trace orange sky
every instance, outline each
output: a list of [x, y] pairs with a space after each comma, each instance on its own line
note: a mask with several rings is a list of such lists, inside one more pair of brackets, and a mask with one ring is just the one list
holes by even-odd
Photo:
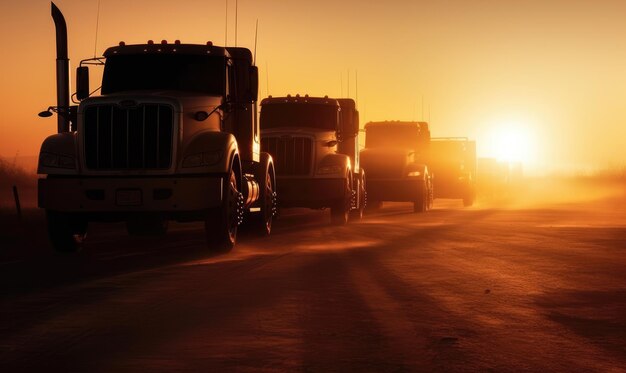
[[[347, 94], [347, 75], [350, 70], [350, 96], [355, 97], [355, 73], [358, 69], [358, 97], [362, 121], [393, 119], [421, 119], [423, 96], [434, 136], [468, 136], [477, 140], [479, 156], [496, 156], [503, 133], [521, 133], [531, 154], [523, 157], [528, 169], [541, 170], [590, 166], [620, 166], [625, 164], [626, 114], [626, 1], [559, 0], [387, 1], [375, 4], [357, 0], [333, 1], [239, 0], [238, 45], [253, 47], [255, 22], [258, 17], [260, 29], [257, 59], [261, 77], [260, 96], [270, 94], [304, 93], [337, 96]], [[48, 0], [2, 1], [0, 12], [0, 36], [5, 55], [0, 60], [0, 156], [35, 155], [42, 140], [57, 128], [54, 118], [40, 119], [35, 114], [56, 102], [54, 80], [54, 29]], [[97, 53], [119, 42], [142, 43], [149, 39], [203, 43], [210, 39], [220, 45], [224, 42], [225, 0], [102, 0]], [[71, 66], [94, 53], [97, 0], [57, 0], [68, 21]], [[230, 18], [229, 44], [234, 43], [234, 18]], [[229, 14], [233, 17], [235, 0], [230, 0]]]

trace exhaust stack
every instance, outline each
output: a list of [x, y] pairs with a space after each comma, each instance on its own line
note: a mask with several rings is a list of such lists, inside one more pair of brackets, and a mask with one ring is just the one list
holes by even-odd
[[69, 99], [70, 95], [69, 82], [69, 65], [68, 52], [67, 31], [66, 22], [62, 13], [55, 4], [51, 1], [51, 14], [55, 24], [56, 34], [56, 48], [57, 52], [56, 67], [57, 93], [58, 132], [68, 132], [70, 127]]

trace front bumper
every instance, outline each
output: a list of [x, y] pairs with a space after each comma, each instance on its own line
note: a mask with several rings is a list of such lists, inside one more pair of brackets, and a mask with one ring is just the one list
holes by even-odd
[[195, 176], [193, 177], [147, 177], [143, 178], [103, 177], [91, 178], [67, 177], [39, 179], [38, 184], [38, 207], [63, 212], [104, 213], [162, 212], [170, 213], [200, 211], [220, 206], [222, 199], [222, 178], [218, 176]]
[[369, 201], [383, 201], [406, 202], [412, 202], [417, 200], [424, 192], [424, 181], [417, 178], [387, 179], [374, 179], [368, 178], [366, 181], [367, 196]]
[[277, 186], [278, 202], [280, 207], [296, 207], [319, 208], [330, 207], [337, 201], [345, 198], [346, 187], [344, 178], [285, 178], [277, 177]]

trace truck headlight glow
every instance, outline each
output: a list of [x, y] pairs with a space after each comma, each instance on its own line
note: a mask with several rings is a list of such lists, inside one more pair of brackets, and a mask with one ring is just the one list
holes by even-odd
[[76, 169], [76, 162], [74, 157], [61, 154], [52, 153], [48, 152], [42, 152], [39, 157], [39, 162], [40, 166], [45, 167], [57, 168], [72, 169]]
[[185, 157], [183, 161], [183, 168], [187, 168], [202, 167], [214, 165], [220, 161], [222, 152], [220, 151], [209, 151], [207, 152], [197, 153]]
[[323, 175], [334, 174], [342, 174], [344, 169], [343, 165], [328, 165], [326, 166], [320, 166], [317, 170], [317, 174]]
[[412, 171], [407, 174], [408, 177], [417, 177], [421, 176], [421, 172], [419, 171]]

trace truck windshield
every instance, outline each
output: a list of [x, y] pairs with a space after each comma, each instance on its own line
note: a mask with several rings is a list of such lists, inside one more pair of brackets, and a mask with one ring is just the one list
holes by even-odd
[[383, 126], [369, 126], [366, 130], [366, 147], [369, 148], [383, 147], [392, 148], [415, 149], [418, 145], [419, 130], [417, 126], [395, 125], [387, 125]]
[[137, 90], [170, 90], [202, 93], [217, 96], [224, 95], [225, 77], [225, 61], [223, 57], [218, 57], [199, 55], [173, 55], [167, 54], [161, 55], [147, 54], [145, 55], [120, 55], [107, 58], [104, 71], [101, 92], [105, 94]]
[[329, 105], [321, 104], [286, 103], [284, 104], [267, 104], [262, 107], [260, 119], [260, 126], [264, 129], [284, 127], [308, 127], [336, 131], [338, 123], [338, 107]]

